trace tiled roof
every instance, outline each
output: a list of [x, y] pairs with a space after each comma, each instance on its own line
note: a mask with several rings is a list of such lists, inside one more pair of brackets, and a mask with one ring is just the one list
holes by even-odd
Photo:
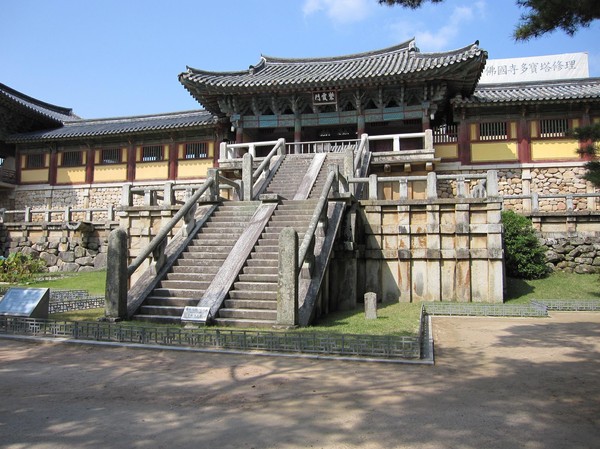
[[81, 119], [73, 113], [72, 109], [61, 107], [47, 103], [41, 101], [21, 93], [5, 85], [0, 83], [0, 102], [29, 112], [41, 118], [48, 119], [59, 124]]
[[71, 139], [128, 134], [209, 126], [216, 124], [217, 118], [209, 112], [201, 110], [154, 115], [88, 120], [83, 120], [65, 123], [63, 127], [52, 130], [12, 135], [8, 137], [7, 142], [14, 143], [42, 141], [49, 141], [61, 139]]
[[383, 85], [405, 81], [431, 80], [435, 79], [453, 81], [455, 85], [453, 90], [468, 95], [472, 92], [479, 78], [488, 54], [478, 46], [478, 42], [458, 50], [441, 53], [420, 53], [416, 47], [414, 39], [399, 45], [377, 51], [329, 58], [297, 59], [288, 59], [263, 56], [258, 64], [245, 71], [233, 72], [212, 72], [189, 68], [179, 76], [179, 80], [192, 95], [208, 109], [213, 110], [216, 102], [211, 96], [228, 94], [292, 92], [324, 87], [353, 87]]
[[592, 99], [600, 100], [600, 78], [586, 78], [584, 79], [545, 81], [508, 84], [496, 84], [484, 85], [477, 87], [473, 95], [469, 97], [457, 97], [451, 100], [452, 104], [466, 106], [488, 105], [501, 103], [522, 104], [532, 102], [560, 102], [574, 100]]

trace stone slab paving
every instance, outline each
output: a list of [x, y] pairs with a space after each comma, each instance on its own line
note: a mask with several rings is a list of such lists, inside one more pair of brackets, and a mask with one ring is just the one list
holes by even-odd
[[0, 448], [9, 448], [258, 448], [495, 448], [600, 448], [600, 313], [553, 313], [550, 318], [433, 318], [436, 347], [436, 366], [420, 366], [171, 351], [162, 351], [105, 346], [39, 343], [0, 339]]

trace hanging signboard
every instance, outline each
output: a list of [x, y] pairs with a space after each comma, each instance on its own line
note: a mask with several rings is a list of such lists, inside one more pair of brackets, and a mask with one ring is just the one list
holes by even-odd
[[337, 90], [328, 90], [326, 91], [312, 92], [313, 104], [317, 106], [322, 105], [337, 105]]
[[487, 60], [486, 65], [482, 73], [479, 84], [513, 83], [518, 82], [559, 80], [569, 79], [589, 78], [588, 57], [588, 53], [569, 53], [564, 54], [530, 57], [502, 59], [491, 59]]

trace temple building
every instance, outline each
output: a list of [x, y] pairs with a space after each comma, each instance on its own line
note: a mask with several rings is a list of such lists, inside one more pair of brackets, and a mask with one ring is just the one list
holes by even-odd
[[[219, 146], [222, 142], [233, 143], [272, 141], [281, 138], [296, 144], [293, 151], [304, 151], [299, 143], [330, 142], [323, 145], [339, 145], [368, 136], [417, 133], [432, 130], [433, 143], [409, 137], [397, 142], [371, 139], [371, 173], [425, 173], [429, 171], [456, 173], [500, 167], [500, 192], [514, 194], [566, 187], [549, 181], [555, 168], [567, 174], [565, 180], [581, 179], [583, 162], [576, 151], [580, 144], [568, 136], [569, 129], [600, 121], [600, 78], [563, 79], [560, 72], [551, 80], [478, 84], [484, 72], [488, 54], [476, 43], [457, 50], [440, 53], [421, 53], [413, 39], [393, 47], [365, 53], [327, 58], [289, 59], [264, 56], [247, 70], [235, 72], [212, 72], [191, 68], [180, 74], [180, 82], [205, 109], [167, 114], [87, 120], [80, 118], [70, 109], [45, 103], [0, 84], [0, 126], [1, 190], [0, 207], [11, 208], [64, 206], [103, 207], [115, 200], [122, 183], [196, 182], [206, 176], [207, 169], [219, 165]], [[577, 193], [594, 191], [586, 182], [578, 181]], [[574, 61], [562, 61], [559, 68], [565, 68]], [[263, 149], [257, 148], [254, 155], [261, 158]]]

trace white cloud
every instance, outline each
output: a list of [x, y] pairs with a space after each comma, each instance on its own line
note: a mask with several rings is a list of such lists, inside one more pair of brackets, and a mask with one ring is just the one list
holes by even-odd
[[324, 12], [334, 23], [345, 24], [362, 21], [371, 14], [373, 5], [377, 5], [376, 0], [305, 0], [303, 7], [303, 12], [305, 16]]
[[[465, 27], [476, 19], [485, 16], [485, 1], [479, 1], [469, 6], [459, 6], [454, 8], [449, 16], [445, 21], [444, 25], [432, 31], [426, 29], [426, 25], [419, 21], [415, 22], [401, 21], [392, 25], [392, 30], [399, 41], [415, 37], [417, 45], [427, 51], [434, 51], [447, 50], [450, 43], [461, 33], [461, 29]], [[441, 6], [436, 5], [435, 8], [441, 8]]]

